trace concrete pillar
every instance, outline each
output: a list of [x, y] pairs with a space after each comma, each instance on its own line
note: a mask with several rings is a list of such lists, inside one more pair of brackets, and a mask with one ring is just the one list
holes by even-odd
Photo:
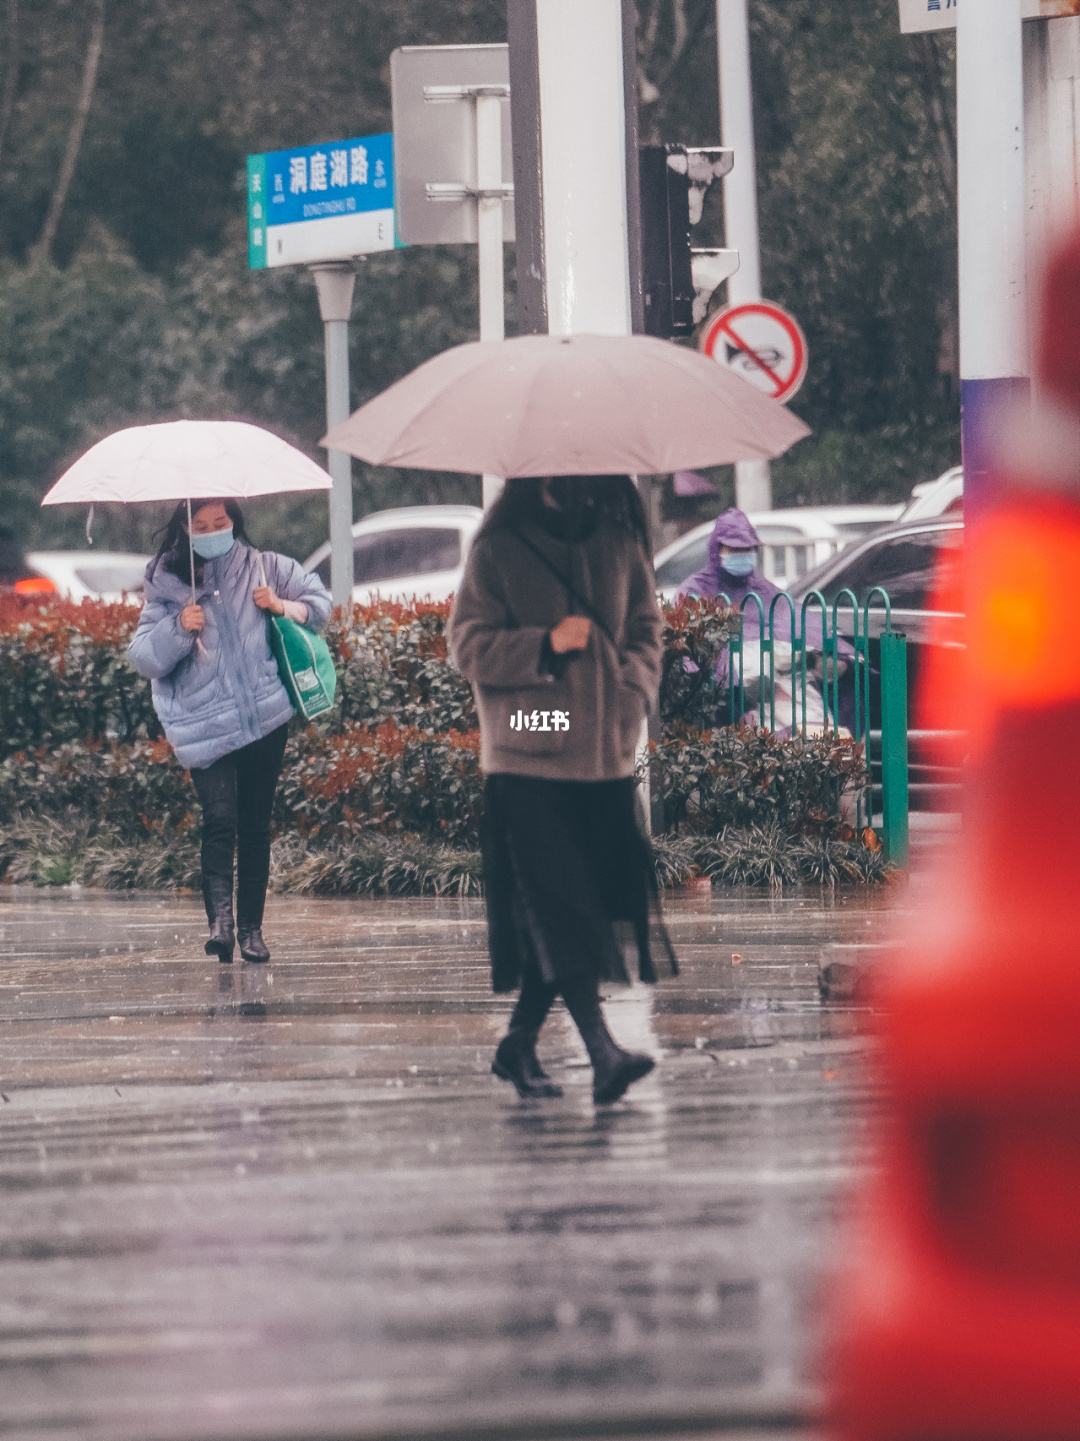
[[981, 0], [978, 5], [964, 4], [958, 11], [957, 58], [960, 324], [960, 348], [965, 508], [970, 518], [990, 502], [990, 458], [987, 451], [987, 417], [1003, 401], [1028, 392], [1030, 385], [1026, 302], [1024, 112], [1021, 0]]
[[1080, 222], [1080, 18], [1064, 18], [1024, 25], [1025, 154], [1027, 198], [1027, 285], [1032, 294], [1039, 281], [1045, 257], [1064, 231]]
[[623, 334], [636, 328], [632, 295], [628, 193], [636, 200], [636, 123], [627, 102], [632, 90], [624, 56], [627, 39], [627, 17], [634, 7], [620, 0], [509, 0], [508, 8], [514, 147], [515, 213], [518, 254], [519, 327], [533, 332]]

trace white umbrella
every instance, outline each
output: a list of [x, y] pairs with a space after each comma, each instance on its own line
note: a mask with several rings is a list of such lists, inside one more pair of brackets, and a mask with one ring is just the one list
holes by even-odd
[[363, 406], [323, 438], [322, 444], [373, 463], [489, 474], [502, 477], [616, 473], [655, 474], [780, 455], [810, 430], [781, 404], [696, 350], [646, 336], [527, 336], [461, 345], [437, 355]]
[[252, 424], [234, 421], [181, 420], [126, 428], [109, 435], [92, 447], [59, 478], [42, 500], [42, 506], [79, 502], [93, 504], [105, 501], [127, 503], [187, 500], [193, 603], [195, 598], [193, 550], [191, 546], [191, 498], [200, 497], [243, 499], [287, 492], [329, 490], [333, 484], [328, 473], [282, 439]]

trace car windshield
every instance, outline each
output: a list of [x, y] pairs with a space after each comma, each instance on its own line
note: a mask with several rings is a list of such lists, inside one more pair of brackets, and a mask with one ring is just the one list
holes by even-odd
[[661, 564], [656, 573], [656, 584], [662, 588], [677, 586], [691, 575], [704, 568], [708, 559], [709, 533], [683, 547]]
[[[354, 585], [370, 586], [383, 581], [417, 575], [427, 575], [456, 568], [461, 562], [461, 534], [457, 528], [437, 527], [409, 527], [368, 532], [354, 538]], [[328, 554], [316, 567], [316, 573], [329, 586], [331, 559]]]
[[955, 569], [961, 561], [962, 531], [960, 527], [949, 527], [891, 537], [868, 546], [816, 587], [831, 605], [841, 590], [848, 589], [854, 593], [860, 605], [864, 604], [874, 588], [880, 587], [886, 591], [894, 609], [925, 610], [930, 589], [945, 572], [944, 567]]

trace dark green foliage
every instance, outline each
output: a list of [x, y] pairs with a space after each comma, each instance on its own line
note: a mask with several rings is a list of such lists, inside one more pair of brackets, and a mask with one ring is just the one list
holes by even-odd
[[475, 730], [477, 719], [471, 689], [465, 678], [448, 663], [445, 628], [450, 606], [445, 604], [387, 605], [355, 608], [350, 627], [336, 620], [328, 632], [329, 645], [341, 659], [339, 682], [341, 698], [336, 724], [376, 725], [387, 720], [432, 732]]
[[712, 834], [730, 825], [747, 827], [774, 822], [793, 834], [839, 819], [841, 795], [860, 780], [865, 769], [860, 749], [851, 742], [826, 735], [782, 739], [766, 729], [744, 726], [704, 730], [670, 727], [652, 751], [649, 769], [652, 792], [663, 804], [665, 828]]
[[128, 606], [52, 601], [45, 605], [24, 603], [17, 598], [0, 597], [0, 758], [25, 748], [60, 746], [71, 741], [100, 742], [107, 738], [127, 742], [161, 735], [152, 707], [149, 685], [130, 668], [124, 652], [138, 613]]

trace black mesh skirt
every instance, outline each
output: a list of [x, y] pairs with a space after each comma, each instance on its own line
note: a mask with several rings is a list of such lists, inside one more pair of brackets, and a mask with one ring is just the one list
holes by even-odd
[[516, 989], [526, 971], [534, 967], [548, 984], [586, 974], [601, 980], [629, 982], [634, 953], [640, 980], [654, 983], [660, 970], [676, 975], [678, 966], [662, 918], [650, 844], [641, 824], [634, 778], [595, 782], [554, 780], [497, 773], [486, 778], [482, 846], [493, 989], [498, 993]]

